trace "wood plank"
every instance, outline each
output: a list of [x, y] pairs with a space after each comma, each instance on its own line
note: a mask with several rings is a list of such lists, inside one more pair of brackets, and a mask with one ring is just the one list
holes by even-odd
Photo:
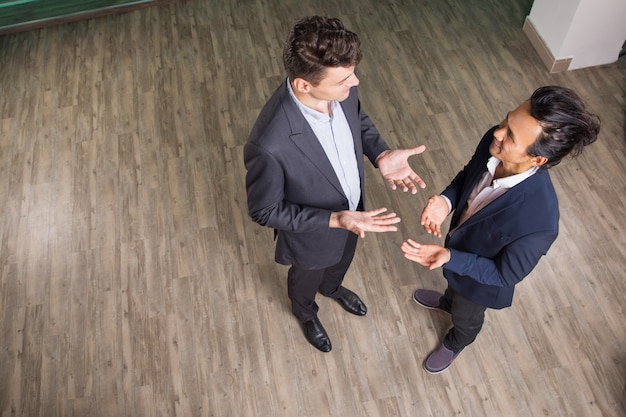
[[[553, 416], [618, 417], [626, 414], [624, 360], [626, 239], [620, 229], [626, 214], [625, 62], [550, 75], [521, 30], [530, 5], [527, 0], [478, 2], [338, 0], [224, 1], [159, 2], [162, 6], [0, 35], [0, 249], [0, 415], [5, 416], [400, 416]], [[338, 16], [363, 39], [364, 60], [359, 67], [361, 103], [392, 147], [427, 146], [427, 152], [410, 161], [429, 186], [415, 195], [392, 192], [371, 165], [366, 168], [366, 196], [369, 208], [386, 207], [402, 216], [398, 232], [366, 236], [360, 243], [345, 285], [361, 295], [370, 309], [366, 318], [347, 315], [335, 301], [319, 298], [320, 316], [333, 342], [333, 352], [323, 355], [307, 343], [287, 301], [286, 266], [275, 264], [272, 230], [255, 225], [247, 216], [242, 149], [261, 106], [284, 79], [281, 59], [283, 39], [294, 20], [311, 12]], [[561, 208], [560, 235], [550, 251], [517, 290], [513, 308], [489, 312], [480, 336], [443, 375], [432, 376], [421, 365], [451, 325], [448, 315], [420, 308], [410, 297], [417, 287], [445, 289], [441, 270], [428, 271], [404, 259], [398, 246], [408, 237], [428, 242], [441, 242], [423, 231], [417, 219], [429, 196], [440, 191], [468, 159], [482, 134], [540, 85], [557, 84], [575, 88], [603, 120], [601, 137], [578, 159], [565, 161], [551, 171]]]

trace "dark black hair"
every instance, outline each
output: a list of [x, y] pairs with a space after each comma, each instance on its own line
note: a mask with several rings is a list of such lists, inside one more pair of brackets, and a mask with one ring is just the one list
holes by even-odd
[[530, 115], [538, 121], [541, 126], [542, 130], [537, 139], [527, 150], [528, 155], [543, 156], [549, 160], [542, 167], [547, 169], [558, 164], [567, 155], [574, 157], [579, 155], [584, 147], [594, 142], [597, 138], [600, 128], [600, 118], [587, 110], [584, 102], [575, 92], [568, 88], [557, 86], [543, 86], [534, 91], [530, 99]]

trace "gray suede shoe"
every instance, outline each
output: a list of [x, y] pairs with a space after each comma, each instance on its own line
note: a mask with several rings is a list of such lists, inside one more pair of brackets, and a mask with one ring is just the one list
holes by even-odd
[[452, 363], [457, 356], [461, 353], [463, 349], [456, 353], [446, 348], [442, 343], [437, 349], [430, 354], [424, 363], [424, 368], [428, 373], [433, 374], [437, 374], [442, 372], [446, 370]]
[[423, 307], [431, 309], [439, 310], [450, 314], [450, 312], [442, 308], [439, 301], [443, 294], [433, 290], [419, 289], [414, 292], [413, 297], [414, 301]]

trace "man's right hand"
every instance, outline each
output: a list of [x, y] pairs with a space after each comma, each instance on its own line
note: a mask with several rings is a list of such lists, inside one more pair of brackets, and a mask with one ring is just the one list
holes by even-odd
[[437, 237], [441, 237], [441, 224], [444, 222], [450, 211], [448, 204], [445, 199], [445, 198], [440, 195], [434, 195], [429, 198], [427, 205], [424, 208], [421, 215], [420, 221], [422, 225], [427, 233], [436, 235]]
[[385, 208], [379, 208], [371, 211], [344, 211], [331, 213], [329, 228], [342, 228], [350, 231], [358, 235], [363, 239], [365, 236], [365, 232], [382, 232], [397, 231], [397, 227], [393, 226], [402, 220], [394, 213], [384, 213], [388, 210]]

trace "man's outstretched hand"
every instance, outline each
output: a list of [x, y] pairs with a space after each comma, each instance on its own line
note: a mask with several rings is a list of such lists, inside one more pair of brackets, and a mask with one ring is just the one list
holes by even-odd
[[365, 236], [365, 232], [379, 232], [398, 231], [395, 225], [402, 220], [394, 213], [384, 213], [388, 210], [385, 208], [368, 211], [349, 211], [333, 212], [331, 215], [329, 225], [332, 228], [342, 228], [350, 231], [358, 235], [363, 239]]
[[421, 188], [425, 188], [427, 184], [413, 171], [408, 162], [408, 158], [413, 155], [421, 154], [425, 151], [426, 147], [422, 145], [417, 147], [409, 149], [387, 150], [379, 155], [376, 162], [383, 177], [387, 182], [392, 190], [396, 190], [398, 187], [404, 192], [410, 191], [413, 195], [417, 193], [416, 183]]
[[408, 239], [401, 244], [401, 248], [406, 258], [423, 266], [427, 267], [431, 270], [442, 266], [450, 261], [450, 251], [442, 246], [436, 245], [429, 245], [421, 244], [411, 239]]
[[450, 210], [446, 201], [441, 195], [432, 195], [429, 199], [421, 214], [420, 221], [426, 232], [436, 235], [437, 237], [441, 237], [441, 226], [448, 215]]

